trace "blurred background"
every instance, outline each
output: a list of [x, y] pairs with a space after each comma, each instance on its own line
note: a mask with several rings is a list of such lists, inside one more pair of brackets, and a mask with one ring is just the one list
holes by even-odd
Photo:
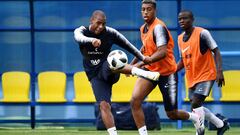
[[[95, 119], [94, 114], [94, 107], [92, 104], [88, 105], [74, 105], [68, 106], [67, 104], [48, 106], [34, 104], [38, 96], [37, 76], [40, 72], [47, 71], [61, 71], [67, 74], [66, 98], [70, 103], [74, 97], [73, 74], [83, 70], [82, 59], [78, 46], [73, 37], [73, 30], [81, 25], [88, 26], [90, 17], [93, 11], [99, 9], [103, 10], [106, 14], [107, 18], [107, 25], [117, 29], [127, 37], [137, 48], [141, 47], [139, 28], [143, 23], [141, 15], [141, 0], [135, 0], [70, 0], [0, 0], [0, 74], [10, 71], [24, 71], [30, 73], [31, 77], [31, 90], [30, 95], [32, 104], [35, 108], [36, 119], [86, 119], [90, 121]], [[178, 26], [177, 16], [180, 9], [191, 9], [195, 17], [195, 25], [203, 27], [209, 30], [219, 46], [223, 59], [223, 71], [240, 70], [240, 64], [239, 60], [240, 56], [240, 1], [234, 0], [163, 0], [157, 1], [157, 17], [163, 20], [171, 31], [175, 42], [175, 50], [176, 61], [179, 57], [177, 42], [177, 36], [181, 31]], [[213, 92], [214, 101], [205, 104], [216, 113], [218, 112], [229, 118], [233, 122], [240, 123], [240, 113], [234, 110], [240, 109], [240, 96], [238, 101], [221, 102], [221, 89], [214, 85]], [[0, 104], [0, 119], [30, 119], [31, 112], [29, 106], [21, 105], [14, 105]], [[184, 71], [180, 74], [179, 83], [179, 91], [180, 107], [189, 111], [189, 104], [182, 101], [185, 97], [184, 75]], [[159, 105], [159, 112], [161, 119], [167, 119], [164, 109], [161, 103]], [[3, 96], [2, 87], [0, 87], [0, 96]], [[130, 61], [134, 56], [128, 53]], [[240, 83], [240, 77], [234, 80]], [[240, 93], [239, 86], [235, 93]], [[119, 48], [115, 45], [113, 49]]]

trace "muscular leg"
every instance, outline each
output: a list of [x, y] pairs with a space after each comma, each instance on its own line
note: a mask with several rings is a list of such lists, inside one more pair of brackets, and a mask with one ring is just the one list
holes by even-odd
[[148, 71], [135, 67], [131, 65], [127, 65], [129, 64], [125, 65], [126, 66], [122, 69], [114, 71], [112, 72], [119, 72], [125, 74], [130, 74], [146, 78], [152, 80], [157, 81], [159, 79], [160, 73], [158, 72], [154, 72]]
[[194, 100], [192, 102], [192, 108], [197, 108], [201, 107], [204, 113], [204, 118], [212, 123], [218, 128], [218, 133], [216, 134], [220, 135], [224, 134], [225, 131], [229, 129], [229, 123], [226, 121], [224, 121], [215, 116], [209, 109], [203, 106], [202, 105], [203, 101], [204, 103], [205, 96], [200, 95], [193, 97]]
[[142, 102], [144, 99], [154, 88], [155, 87], [153, 83], [148, 80], [147, 80], [143, 78], [138, 78], [136, 82], [132, 96], [131, 102], [131, 106], [132, 112], [137, 128], [141, 128], [141, 127], [145, 126], [145, 121], [144, 114], [142, 108]]
[[114, 121], [114, 119], [111, 111], [111, 107], [109, 103], [105, 101], [101, 101], [100, 103], [100, 107], [101, 115], [103, 121], [107, 129], [115, 126]]
[[191, 105], [193, 112], [194, 113], [197, 115], [198, 115], [199, 119], [200, 120], [196, 123], [194, 123], [195, 128], [196, 127], [198, 135], [204, 135], [205, 133], [205, 129], [203, 128], [205, 128], [204, 124], [205, 118], [205, 114], [204, 109], [202, 105], [206, 97], [207, 96], [205, 96], [195, 93], [192, 98]]
[[160, 89], [163, 96], [165, 110], [168, 117], [173, 120], [188, 120], [190, 117], [190, 113], [187, 112], [182, 110], [178, 110], [177, 107], [177, 75], [175, 74], [171, 74], [168, 76], [161, 76], [159, 79], [158, 85]]
[[101, 112], [101, 116], [103, 120], [105, 127], [106, 127], [109, 134], [110, 135], [117, 135], [117, 133], [115, 125], [113, 116], [111, 111], [110, 100], [111, 96], [112, 84], [104, 80], [102, 77], [98, 76], [99, 77], [93, 77], [95, 78], [91, 79], [91, 83], [94, 93], [96, 100], [99, 104], [100, 112]]
[[197, 84], [189, 90], [189, 94], [191, 102], [191, 106], [194, 114], [195, 113], [199, 117], [199, 121], [198, 121], [193, 125], [196, 127], [198, 135], [204, 135], [204, 121], [206, 116], [205, 114], [204, 107], [202, 106], [205, 99], [209, 94], [214, 81], [208, 81], [204, 82], [201, 82]]
[[194, 94], [191, 100], [191, 108], [194, 109], [202, 106], [203, 103], [206, 97], [207, 96], [205, 96], [198, 94]]
[[171, 119], [174, 120], [188, 120], [189, 118], [190, 117], [188, 112], [181, 110], [176, 109], [172, 111], [166, 111], [167, 116]]
[[[217, 128], [221, 128], [224, 124], [223, 121], [218, 118], [207, 108], [203, 106], [203, 108], [205, 115], [205, 119], [208, 120], [214, 124]], [[201, 95], [197, 94], [195, 95], [193, 95], [192, 99], [189, 101], [191, 101], [192, 109], [195, 108], [201, 107], [206, 97], [206, 96]]]

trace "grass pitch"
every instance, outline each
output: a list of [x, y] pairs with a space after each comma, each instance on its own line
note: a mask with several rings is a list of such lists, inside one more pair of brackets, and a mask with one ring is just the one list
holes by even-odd
[[[0, 128], [0, 135], [107, 135], [109, 134], [105, 131], [96, 131], [95, 128], [88, 128], [83, 127], [79, 128], [69, 128], [57, 129], [53, 129], [49, 128], [49, 129], [38, 128], [33, 130], [29, 129], [19, 128], [14, 129], [12, 128]], [[161, 130], [153, 131], [149, 131], [149, 135], [195, 135], [195, 130], [192, 128], [184, 128], [179, 130], [172, 128], [164, 128]], [[225, 135], [240, 135], [240, 128], [234, 127], [225, 133]], [[136, 130], [128, 131], [122, 130], [120, 130], [118, 131], [119, 135], [138, 135], [138, 133]], [[205, 135], [216, 135], [216, 131], [208, 131], [206, 128], [206, 132]]]

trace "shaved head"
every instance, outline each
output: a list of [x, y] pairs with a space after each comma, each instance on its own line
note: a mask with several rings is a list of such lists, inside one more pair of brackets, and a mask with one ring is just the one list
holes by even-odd
[[105, 13], [101, 10], [95, 10], [92, 14], [92, 18], [94, 18], [98, 16], [100, 16], [105, 19], [106, 19], [106, 17]]
[[193, 11], [187, 10], [183, 10], [179, 13], [186, 13], [190, 18], [194, 20], [194, 16], [192, 12]]

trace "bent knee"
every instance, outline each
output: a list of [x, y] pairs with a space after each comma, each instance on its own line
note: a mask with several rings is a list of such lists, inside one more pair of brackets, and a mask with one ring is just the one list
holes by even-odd
[[132, 97], [130, 103], [132, 108], [140, 107], [142, 103], [142, 100], [141, 100], [137, 98]]
[[100, 110], [110, 110], [111, 108], [110, 104], [109, 103], [105, 101], [101, 101], [100, 104]]

